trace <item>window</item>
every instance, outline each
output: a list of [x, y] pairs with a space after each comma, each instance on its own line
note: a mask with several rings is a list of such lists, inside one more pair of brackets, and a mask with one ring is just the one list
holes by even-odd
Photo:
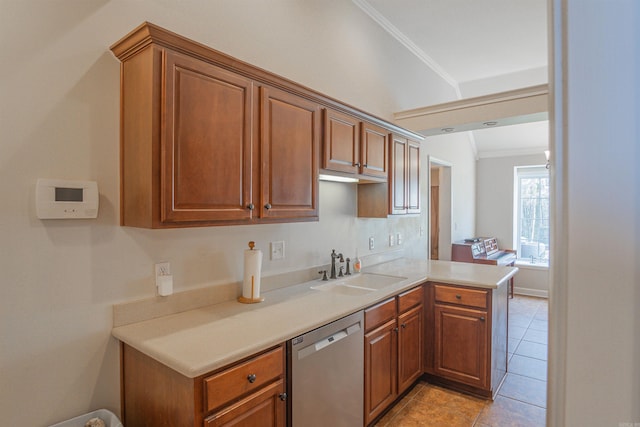
[[526, 261], [548, 265], [550, 248], [549, 243], [549, 171], [543, 166], [515, 167], [515, 199], [514, 219], [515, 235], [514, 247], [517, 248], [518, 259]]

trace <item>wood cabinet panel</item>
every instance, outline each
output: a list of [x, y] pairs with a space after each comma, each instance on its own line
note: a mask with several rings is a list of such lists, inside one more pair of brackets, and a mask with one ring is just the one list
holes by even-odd
[[395, 319], [396, 315], [396, 298], [392, 298], [381, 302], [372, 307], [368, 308], [364, 311], [365, 325], [365, 331], [369, 331], [391, 320]]
[[323, 168], [334, 171], [356, 174], [360, 172], [360, 121], [354, 117], [329, 109], [324, 109], [324, 133], [323, 156]]
[[488, 307], [489, 291], [478, 289], [471, 289], [447, 285], [441, 285], [435, 284], [434, 287], [435, 297], [435, 301], [445, 303], [461, 305], [485, 309]]
[[365, 386], [364, 390], [365, 424], [368, 424], [386, 409], [397, 398], [397, 328], [395, 319], [375, 330], [365, 335], [365, 374]]
[[473, 386], [481, 388], [488, 386], [489, 374], [488, 363], [489, 359], [488, 346], [489, 339], [487, 325], [487, 312], [451, 306], [435, 304], [435, 341], [434, 346], [435, 362], [434, 366], [436, 374]]
[[407, 208], [406, 213], [410, 214], [415, 213], [420, 213], [420, 145], [410, 140], [408, 146], [406, 165], [407, 163], [407, 190], [406, 188], [407, 194], [406, 198], [407, 204]]
[[406, 161], [408, 150], [408, 140], [404, 138], [393, 137], [391, 145], [391, 158], [392, 168], [390, 188], [390, 214], [402, 214], [406, 213], [407, 205], [407, 174]]
[[387, 179], [389, 167], [388, 149], [389, 139], [389, 132], [385, 129], [366, 122], [362, 122], [361, 155], [361, 174], [363, 175]]
[[234, 397], [252, 392], [275, 380], [284, 376], [284, 365], [283, 367], [284, 353], [281, 346], [271, 351], [251, 359], [245, 362], [204, 379], [204, 384], [206, 408], [207, 411], [213, 410], [226, 403]]
[[284, 391], [284, 381], [281, 380], [276, 382], [206, 418], [204, 421], [204, 427], [228, 427], [232, 426], [253, 427], [285, 427], [286, 402], [282, 398]]
[[262, 195], [261, 217], [268, 218], [309, 219], [318, 217], [318, 175], [320, 136], [320, 110], [317, 104], [280, 90], [263, 86], [260, 91], [261, 97], [261, 150], [262, 162], [261, 167]]
[[251, 169], [252, 161], [251, 136], [252, 122], [251, 117], [253, 85], [252, 81], [198, 60], [168, 50], [165, 54], [164, 79], [165, 83], [162, 119], [164, 131], [161, 140], [161, 189], [162, 222], [176, 222], [249, 219], [252, 212], [246, 207], [251, 201], [252, 176]]
[[423, 373], [424, 322], [424, 315], [422, 303], [420, 305], [403, 314], [398, 317], [398, 393], [400, 394], [415, 382]]

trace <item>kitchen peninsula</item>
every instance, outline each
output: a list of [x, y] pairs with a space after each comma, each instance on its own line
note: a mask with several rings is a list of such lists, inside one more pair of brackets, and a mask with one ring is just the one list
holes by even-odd
[[[375, 291], [346, 295], [342, 293], [316, 290], [310, 287], [323, 283], [318, 279], [264, 293], [265, 301], [259, 304], [240, 304], [234, 300], [116, 327], [112, 334], [122, 342], [123, 419], [126, 425], [134, 427], [144, 420], [163, 419], [180, 420], [180, 425], [219, 425], [220, 419], [245, 413], [252, 405], [270, 403], [263, 409], [279, 423], [284, 423], [287, 376], [284, 357], [284, 343], [292, 338], [360, 310], [366, 309], [410, 290], [420, 287], [424, 288], [424, 306], [422, 372], [431, 380], [465, 391], [490, 398], [495, 394], [506, 371], [507, 343], [507, 283], [517, 272], [518, 268], [440, 261], [428, 261], [400, 258], [368, 267], [362, 273], [397, 277], [399, 281]], [[235, 388], [226, 385], [228, 392], [224, 399], [216, 400], [215, 393], [220, 381], [234, 377], [236, 366], [248, 366], [266, 374]]]

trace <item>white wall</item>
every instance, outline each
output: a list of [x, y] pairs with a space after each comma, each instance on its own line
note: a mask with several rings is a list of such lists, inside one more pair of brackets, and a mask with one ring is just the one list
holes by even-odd
[[422, 146], [425, 153], [439, 160], [451, 165], [451, 206], [451, 241], [461, 240], [475, 234], [476, 196], [476, 163], [467, 132], [448, 134], [427, 137]]
[[[552, 155], [552, 170], [557, 180], [556, 190], [561, 197], [554, 207], [558, 215], [554, 227], [554, 243], [559, 239], [565, 243], [566, 252], [558, 251], [552, 254], [553, 278], [551, 285], [550, 326], [550, 393], [552, 397], [549, 426], [625, 426], [640, 422], [640, 256], [640, 153], [638, 119], [640, 115], [640, 88], [638, 84], [640, 49], [640, 3], [635, 0], [553, 0], [555, 18], [566, 12], [565, 19], [555, 26], [556, 72], [555, 117], [559, 126]], [[564, 399], [565, 405], [556, 405]]]
[[[513, 236], [514, 223], [513, 219], [514, 199], [514, 167], [519, 166], [544, 165], [546, 161], [544, 153], [537, 155], [532, 155], [482, 158], [477, 161], [476, 202], [477, 207], [476, 224], [476, 233], [480, 236], [493, 236], [497, 238], [499, 247], [506, 249], [514, 249]], [[544, 268], [523, 266], [515, 279], [514, 287], [516, 293], [534, 296], [548, 297], [549, 284], [548, 269]]]
[[[120, 413], [118, 344], [110, 336], [113, 303], [154, 296], [153, 262], [170, 260], [176, 291], [241, 280], [241, 253], [250, 239], [264, 250], [270, 240], [285, 240], [287, 259], [264, 264], [265, 275], [325, 263], [332, 247], [350, 254], [360, 247], [360, 256], [368, 254], [366, 239], [373, 234], [378, 242], [376, 251], [388, 250], [383, 243], [389, 232], [401, 231], [410, 255], [426, 257], [426, 235], [419, 237], [419, 226], [426, 223], [426, 214], [406, 219], [373, 220], [355, 219], [355, 186], [321, 183], [320, 222], [313, 223], [164, 230], [147, 230], [119, 227], [119, 64], [108, 48], [145, 19], [385, 118], [391, 118], [391, 112], [455, 99], [453, 89], [441, 81], [349, 1], [250, 0], [216, 1], [93, 0], [85, 1], [3, 0], [0, 4], [0, 31], [2, 68], [0, 78], [0, 127], [4, 133], [0, 147], [0, 243], [0, 314], [0, 425], [43, 426], [102, 407]], [[97, 220], [41, 221], [35, 218], [34, 189], [38, 177], [97, 180], [100, 188], [100, 212]], [[474, 223], [466, 215], [457, 222]]]

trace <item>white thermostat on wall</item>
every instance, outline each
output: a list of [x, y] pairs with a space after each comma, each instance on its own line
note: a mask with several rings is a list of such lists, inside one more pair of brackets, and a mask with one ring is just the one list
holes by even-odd
[[71, 219], [96, 218], [98, 213], [99, 198], [97, 181], [78, 181], [46, 179], [38, 179], [36, 185], [36, 210], [38, 219]]

